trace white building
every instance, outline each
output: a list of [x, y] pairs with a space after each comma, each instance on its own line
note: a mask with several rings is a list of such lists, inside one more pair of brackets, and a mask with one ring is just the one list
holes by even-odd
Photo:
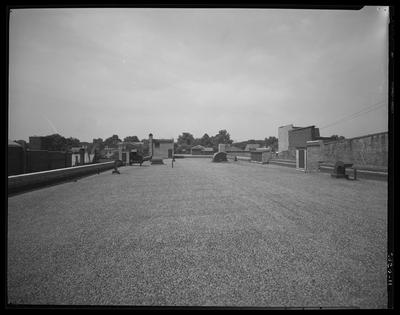
[[295, 127], [292, 125], [294, 124], [292, 124], [288, 125], [282, 126], [278, 128], [278, 152], [287, 151], [289, 147], [289, 131], [294, 129]]
[[131, 159], [134, 157], [132, 156], [138, 154], [142, 155], [143, 153], [143, 143], [141, 142], [122, 142], [118, 143], [118, 159], [124, 162], [124, 163], [129, 164]]
[[149, 155], [154, 159], [163, 159], [172, 158], [174, 154], [174, 139], [154, 139], [152, 134], [149, 134]]
[[71, 165], [74, 166], [82, 165], [90, 163], [93, 161], [94, 154], [90, 154], [87, 150], [86, 147], [72, 147], [71, 149], [72, 153], [71, 157], [72, 161]]

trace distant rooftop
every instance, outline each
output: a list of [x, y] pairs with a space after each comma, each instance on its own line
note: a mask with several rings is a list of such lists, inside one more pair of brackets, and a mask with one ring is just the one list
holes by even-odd
[[201, 150], [205, 149], [205, 147], [200, 145], [195, 145], [197, 146], [193, 146], [192, 149], [201, 149]]
[[20, 144], [11, 140], [8, 140], [8, 146], [18, 147], [22, 147]]
[[315, 128], [315, 125], [311, 125], [313, 126], [301, 127], [293, 127], [293, 130], [290, 130], [289, 132], [301, 130], [302, 129]]
[[172, 139], [153, 139], [154, 142], [165, 143], [172, 143], [175, 141]]

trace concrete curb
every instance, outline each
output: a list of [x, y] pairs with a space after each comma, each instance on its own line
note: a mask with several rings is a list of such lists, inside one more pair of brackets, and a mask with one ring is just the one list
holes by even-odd
[[[370, 170], [363, 170], [357, 169], [357, 178], [378, 180], [387, 181], [388, 177], [388, 173], [387, 172], [383, 172]], [[333, 171], [333, 167], [327, 166], [321, 166], [320, 168], [320, 172], [328, 173], [332, 173]], [[346, 174], [350, 176], [351, 178], [353, 175], [353, 168], [348, 168], [350, 169], [346, 169]]]
[[[357, 169], [357, 178], [364, 179], [371, 179], [376, 180], [387, 181], [388, 179], [388, 173], [386, 172], [374, 170], [362, 169]], [[293, 160], [293, 162], [286, 160], [270, 160], [268, 164], [273, 164], [275, 165], [287, 167], [296, 168], [296, 164]], [[323, 165], [322, 165], [319, 172], [328, 173], [332, 173], [333, 171], [333, 166]], [[347, 174], [351, 177], [353, 177], [353, 168], [350, 168], [346, 170], [346, 174]], [[310, 171], [305, 171], [308, 172]]]
[[174, 157], [179, 159], [180, 158], [211, 158], [214, 156], [212, 155], [198, 155], [182, 154], [175, 154]]

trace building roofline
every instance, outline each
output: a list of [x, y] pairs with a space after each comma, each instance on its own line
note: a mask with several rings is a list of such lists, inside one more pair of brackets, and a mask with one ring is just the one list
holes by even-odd
[[153, 139], [153, 142], [158, 142], [171, 143], [169, 142], [173, 143], [175, 141], [172, 139]]
[[10, 140], [8, 140], [8, 146], [19, 147], [23, 148], [21, 147], [23, 146], [18, 143], [14, 141]]
[[312, 126], [302, 127], [297, 127], [291, 130], [289, 130], [289, 132], [296, 131], [303, 129], [314, 128], [316, 128], [315, 125], [310, 125]]
[[388, 134], [388, 131], [384, 131], [386, 132], [381, 132], [377, 133], [369, 134], [361, 136], [354, 137], [352, 138], [348, 138], [336, 140], [328, 141], [324, 143], [329, 143], [342, 141], [351, 140], [362, 138], [373, 136], [375, 136], [383, 134]]

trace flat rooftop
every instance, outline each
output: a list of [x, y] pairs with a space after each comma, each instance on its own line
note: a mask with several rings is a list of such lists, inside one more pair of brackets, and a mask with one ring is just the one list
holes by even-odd
[[386, 274], [387, 234], [387, 182], [368, 180], [350, 181], [332, 178], [324, 173], [304, 173], [291, 168], [245, 162], [212, 163], [210, 159], [177, 159], [172, 169], [170, 160], [164, 160], [165, 165], [128, 166], [119, 168], [121, 175], [113, 175], [110, 171], [8, 198], [8, 267], [7, 271], [8, 302], [18, 304], [217, 306], [301, 307], [340, 307], [387, 308]]

